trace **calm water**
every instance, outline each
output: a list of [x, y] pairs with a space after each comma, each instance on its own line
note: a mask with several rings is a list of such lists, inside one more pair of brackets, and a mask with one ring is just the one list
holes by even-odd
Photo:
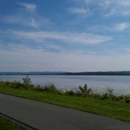
[[[64, 76], [46, 75], [31, 75], [28, 77], [30, 77], [33, 84], [38, 85], [38, 84], [41, 85], [49, 84], [53, 84], [58, 88], [63, 90], [67, 90], [74, 89], [72, 90], [78, 89], [79, 85], [84, 86], [82, 85], [87, 84], [89, 88], [91, 88], [96, 92], [101, 93], [105, 92], [108, 88], [112, 88], [113, 89], [115, 94], [119, 95], [126, 94], [130, 94], [130, 76]], [[27, 76], [23, 75], [0, 75], [0, 80], [5, 81], [11, 81], [18, 80], [22, 82], [22, 78], [24, 78]]]

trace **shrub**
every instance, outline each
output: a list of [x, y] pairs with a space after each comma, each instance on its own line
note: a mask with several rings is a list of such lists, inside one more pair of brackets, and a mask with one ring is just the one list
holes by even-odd
[[125, 101], [126, 103], [130, 103], [130, 94], [127, 94], [125, 97]]
[[23, 87], [24, 89], [28, 89], [29, 90], [33, 88], [32, 83], [31, 85], [31, 80], [27, 75], [24, 79], [23, 77]]
[[107, 91], [102, 95], [102, 99], [112, 99], [116, 98], [114, 94], [113, 93], [113, 89], [109, 88], [107, 88]]
[[76, 93], [72, 90], [68, 91], [69, 93], [69, 95], [74, 96], [75, 94]]
[[90, 95], [94, 98], [97, 98], [102, 99], [102, 95], [97, 93], [93, 93]]
[[119, 97], [118, 95], [118, 100], [124, 102], [125, 100], [125, 96], [124, 95], [120, 95]]
[[108, 93], [105, 92], [102, 96], [103, 97], [101, 99], [105, 100], [103, 99], [108, 99], [109, 96]]
[[54, 86], [56, 85], [52, 84], [50, 85], [46, 85], [43, 87], [43, 91], [52, 92], [58, 92], [59, 90]]
[[92, 94], [92, 89], [88, 89], [87, 84], [85, 84], [84, 87], [80, 86], [79, 87], [80, 90], [83, 96], [86, 96]]
[[38, 85], [34, 87], [34, 90], [41, 91], [43, 91], [43, 86]]
[[75, 94], [75, 96], [82, 96], [82, 95], [80, 91], [76, 91]]
[[23, 88], [23, 84], [21, 83], [19, 82], [21, 81], [13, 81], [11, 84], [10, 82], [11, 86], [11, 87], [20, 89]]
[[110, 100], [119, 101], [119, 99], [116, 95], [112, 94], [114, 95], [110, 95], [109, 98]]

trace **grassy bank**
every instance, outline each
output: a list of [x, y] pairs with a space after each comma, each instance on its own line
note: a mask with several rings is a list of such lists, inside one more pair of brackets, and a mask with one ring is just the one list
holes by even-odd
[[96, 114], [104, 116], [121, 120], [125, 121], [130, 122], [130, 105], [125, 103], [125, 102], [116, 101], [110, 100], [102, 100], [98, 98], [88, 97], [76, 96], [72, 96], [60, 95], [56, 93], [48, 92], [41, 92], [33, 90], [29, 90], [11, 88], [6, 86], [0, 86], [0, 93], [3, 93], [12, 95], [24, 98], [26, 98], [39, 101], [58, 105], [62, 106], [79, 110]]
[[0, 116], [0, 130], [22, 130], [20, 127], [11, 122], [11, 121], [4, 118]]

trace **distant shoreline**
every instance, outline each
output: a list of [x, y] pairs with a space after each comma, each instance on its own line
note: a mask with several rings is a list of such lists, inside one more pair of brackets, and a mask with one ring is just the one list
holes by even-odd
[[101, 71], [95, 72], [52, 72], [46, 71], [44, 72], [0, 72], [0, 75], [81, 75], [86, 76], [84, 75], [88, 76], [86, 75], [90, 76], [88, 75], [92, 76], [90, 75], [95, 76], [93, 75], [100, 76], [108, 76], [106, 75], [111, 76], [130, 76], [130, 71], [109, 71], [105, 72]]

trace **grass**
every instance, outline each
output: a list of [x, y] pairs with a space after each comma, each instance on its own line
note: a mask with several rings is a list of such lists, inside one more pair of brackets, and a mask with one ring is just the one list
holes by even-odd
[[103, 100], [100, 98], [95, 98], [92, 96], [72, 96], [63, 94], [59, 94], [55, 92], [39, 91], [34, 90], [18, 89], [6, 86], [0, 86], [0, 93], [8, 94], [24, 98], [27, 98], [32, 100], [36, 100], [42, 102], [53, 104], [70, 108], [75, 109], [82, 111], [87, 112], [112, 118], [128, 122], [130, 122], [130, 104], [128, 104], [122, 101], [107, 100]]
[[11, 121], [0, 116], [0, 130], [22, 130], [20, 127], [13, 123]]

